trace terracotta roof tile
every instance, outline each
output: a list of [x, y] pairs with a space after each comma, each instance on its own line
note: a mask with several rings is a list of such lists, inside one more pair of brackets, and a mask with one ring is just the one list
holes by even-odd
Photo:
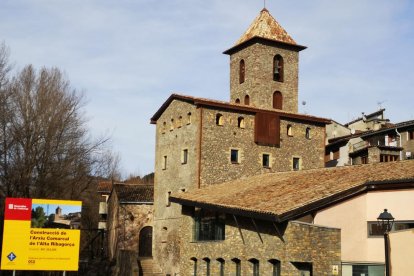
[[120, 202], [123, 203], [129, 202], [130, 203], [141, 203], [145, 202], [146, 203], [154, 201], [154, 185], [136, 184], [123, 184], [117, 183], [119, 184], [114, 184], [114, 190]]
[[257, 17], [256, 17], [247, 30], [239, 39], [234, 45], [238, 45], [243, 43], [249, 40], [254, 37], [259, 37], [267, 39], [286, 43], [296, 45], [296, 43], [290, 36], [276, 20], [272, 16], [267, 9], [263, 9]]
[[414, 184], [414, 160], [351, 166], [307, 170], [292, 172], [269, 173], [236, 180], [181, 194], [173, 194], [171, 200], [179, 203], [217, 207], [229, 210], [237, 210], [252, 213], [269, 215], [278, 220], [290, 219], [301, 210], [320, 203], [329, 204], [338, 199], [339, 195], [358, 189], [367, 189], [375, 183], [409, 182]]

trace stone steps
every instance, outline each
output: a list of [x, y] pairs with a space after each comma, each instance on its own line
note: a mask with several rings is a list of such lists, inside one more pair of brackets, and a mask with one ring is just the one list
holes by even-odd
[[138, 261], [139, 272], [139, 276], [159, 276], [163, 275], [157, 267], [153, 259], [151, 258], [139, 258]]

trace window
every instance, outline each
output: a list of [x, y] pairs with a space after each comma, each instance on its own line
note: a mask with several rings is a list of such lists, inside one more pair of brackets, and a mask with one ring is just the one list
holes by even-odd
[[211, 259], [207, 258], [202, 259], [204, 260], [206, 272], [206, 276], [210, 276], [210, 260]]
[[224, 120], [223, 115], [219, 113], [219, 114], [216, 115], [216, 125], [221, 126], [224, 124]]
[[167, 169], [167, 156], [163, 156], [162, 165], [162, 169], [165, 170]]
[[163, 122], [162, 129], [162, 130], [163, 135], [166, 131], [166, 122]]
[[280, 276], [280, 261], [275, 259], [270, 259], [272, 260], [269, 260], [270, 265], [271, 263], [272, 271], [271, 269], [272, 274], [270, 275], [275, 276]]
[[242, 59], [239, 64], [239, 82], [240, 84], [244, 83], [245, 79], [245, 61]]
[[190, 124], [191, 124], [191, 113], [190, 111], [187, 115], [187, 125]]
[[220, 276], [224, 276], [225, 274], [224, 275], [225, 264], [225, 260], [221, 258], [218, 258], [217, 260], [219, 267], [219, 274]]
[[414, 130], [410, 131], [409, 132], [408, 134], [409, 140], [414, 140]]
[[398, 161], [399, 157], [398, 155], [394, 155], [380, 154], [380, 162], [387, 162]]
[[273, 108], [276, 109], [282, 109], [283, 105], [283, 97], [281, 92], [279, 91], [275, 91], [273, 95]]
[[284, 64], [282, 56], [278, 55], [275, 55], [273, 61], [273, 79], [274, 81], [283, 82]]
[[245, 128], [245, 122], [243, 117], [239, 117], [238, 120], [238, 127], [241, 128]]
[[240, 99], [238, 97], [235, 101], [236, 104], [240, 104]]
[[362, 156], [361, 159], [361, 164], [368, 164], [368, 156]]
[[311, 128], [309, 127], [307, 127], [305, 133], [305, 135], [306, 139], [310, 139], [311, 138], [311, 134], [310, 131], [311, 133]]
[[255, 276], [259, 276], [259, 261], [256, 259], [250, 259], [249, 262], [251, 263], [252, 267], [252, 275]]
[[182, 126], [182, 116], [179, 116], [177, 123], [177, 128], [181, 128]]
[[[376, 222], [372, 221], [368, 222], [368, 237], [382, 237], [384, 233], [384, 229], [378, 225], [379, 224], [375, 221]], [[413, 229], [414, 227], [414, 221], [395, 221], [391, 230], [396, 230]]]
[[174, 119], [171, 119], [170, 131], [172, 131], [174, 128]]
[[231, 163], [239, 163], [239, 150], [235, 149], [231, 149], [230, 160], [231, 158]]
[[169, 207], [171, 206], [170, 198], [171, 194], [171, 191], [168, 191], [166, 197], [166, 206]]
[[263, 154], [262, 157], [262, 166], [266, 168], [269, 168], [270, 166], [270, 155], [268, 154]]
[[225, 238], [225, 215], [215, 212], [207, 210], [197, 208], [195, 211], [194, 220], [195, 221], [194, 228], [194, 240], [197, 241], [222, 240], [226, 239]]
[[241, 261], [239, 259], [235, 258], [233, 259], [232, 260], [232, 261], [234, 265], [235, 276], [241, 276]]
[[188, 156], [188, 149], [183, 149], [182, 151], [181, 160], [181, 164], [187, 164]]
[[296, 171], [300, 170], [300, 158], [294, 157], [293, 160], [293, 167], [292, 167], [294, 171]]
[[250, 103], [250, 99], [249, 95], [245, 95], [244, 102], [245, 105], [249, 105]]
[[287, 124], [287, 136], [291, 136], [289, 137], [293, 136], [292, 127], [293, 126], [289, 124], [288, 126]]
[[191, 260], [193, 264], [193, 276], [196, 276], [197, 274], [197, 258], [193, 257], [192, 259], [191, 257]]

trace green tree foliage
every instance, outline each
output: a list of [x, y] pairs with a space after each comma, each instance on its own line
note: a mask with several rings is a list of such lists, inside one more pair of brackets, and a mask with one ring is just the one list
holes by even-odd
[[34, 209], [32, 209], [31, 222], [31, 227], [36, 228], [43, 228], [47, 221], [46, 215], [43, 208], [44, 207], [38, 206]]

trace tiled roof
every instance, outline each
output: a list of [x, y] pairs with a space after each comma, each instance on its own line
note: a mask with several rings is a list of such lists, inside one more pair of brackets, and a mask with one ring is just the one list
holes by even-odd
[[[376, 116], [383, 113], [386, 110], [383, 108], [381, 109], [380, 109], [372, 113], [368, 114], [365, 115], [366, 118], [368, 118]], [[363, 119], [363, 117], [359, 117], [343, 125], [348, 127], [349, 125], [354, 123]]]
[[256, 113], [257, 112], [265, 112], [276, 113], [283, 117], [299, 119], [327, 124], [331, 120], [324, 118], [309, 115], [296, 113], [275, 109], [270, 109], [260, 108], [248, 105], [235, 104], [227, 102], [209, 99], [203, 98], [194, 97], [185, 95], [177, 94], [172, 94], [162, 105], [153, 116], [150, 123], [155, 124], [158, 119], [173, 100], [179, 100], [189, 102], [196, 105], [205, 106], [216, 107], [233, 110], [239, 111]]
[[230, 213], [251, 216], [257, 216], [268, 220], [281, 221], [297, 218], [311, 212], [364, 192], [377, 189], [388, 189], [409, 188], [414, 188], [414, 160], [383, 163], [378, 163], [340, 167], [315, 169], [292, 172], [269, 173], [236, 180], [221, 184], [211, 186], [201, 189], [172, 195], [171, 201], [183, 204], [219, 210]]
[[264, 8], [251, 24], [247, 30], [239, 39], [234, 45], [238, 45], [243, 43], [249, 40], [254, 37], [259, 37], [267, 39], [286, 43], [296, 45], [296, 43], [290, 36], [276, 20], [272, 16], [267, 9]]
[[120, 184], [114, 184], [114, 191], [116, 194], [120, 203], [149, 203], [154, 201], [154, 185], [134, 184]]
[[112, 189], [112, 181], [101, 181], [98, 183], [97, 192], [104, 193], [110, 193]]

